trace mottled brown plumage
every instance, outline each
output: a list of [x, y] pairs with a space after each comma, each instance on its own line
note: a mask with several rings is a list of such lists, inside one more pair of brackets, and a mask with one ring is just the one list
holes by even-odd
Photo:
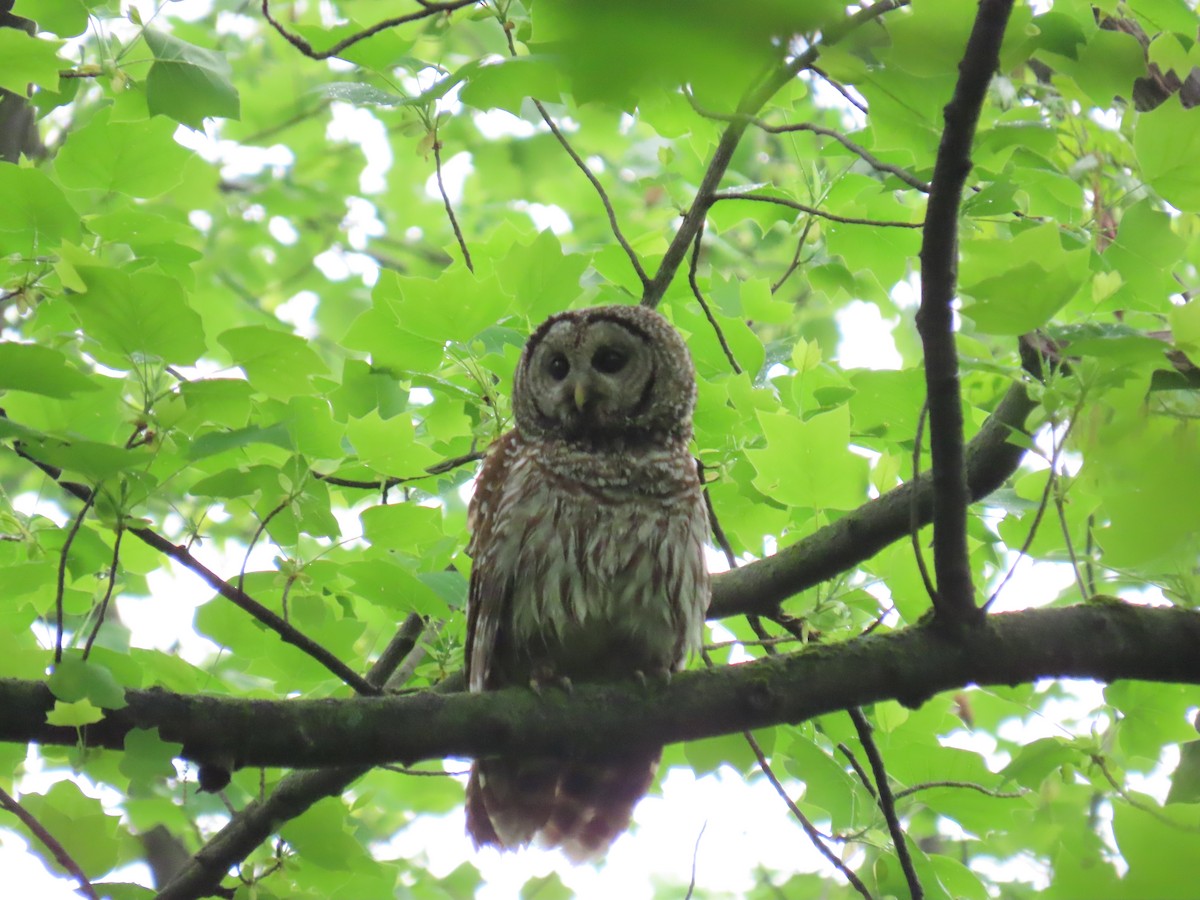
[[[610, 305], [551, 316], [529, 339], [516, 372], [513, 399], [515, 427], [488, 450], [471, 507], [473, 569], [470, 581], [466, 662], [469, 689], [478, 692], [517, 684], [594, 681], [651, 676], [678, 670], [699, 644], [710, 592], [703, 554], [708, 528], [700, 483], [688, 447], [695, 396], [694, 370], [684, 342], [664, 317], [643, 307]], [[467, 788], [467, 829], [476, 844], [512, 848], [531, 843], [560, 847], [574, 861], [598, 857], [627, 826], [633, 809], [652, 782], [661, 751], [622, 755], [617, 747], [612, 758], [601, 761], [495, 758], [476, 762]]]

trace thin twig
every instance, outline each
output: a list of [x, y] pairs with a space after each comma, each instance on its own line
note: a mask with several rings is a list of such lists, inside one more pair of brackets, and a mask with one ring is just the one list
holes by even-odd
[[1065, 501], [1061, 489], [1061, 480], [1055, 477], [1056, 488], [1054, 492], [1055, 504], [1064, 539], [1065, 545], [1072, 568], [1075, 581], [1081, 595], [1080, 599], [1086, 601], [1089, 596], [1076, 553], [1074, 549], [1069, 527], [1065, 513]]
[[854, 753], [846, 744], [839, 742], [836, 747], [846, 758], [849, 763], [854, 770], [860, 781], [872, 798], [877, 800], [877, 793], [874, 785]]
[[697, 232], [692, 255], [688, 270], [688, 280], [694, 296], [704, 313], [714, 331], [722, 349], [726, 356], [735, 374], [742, 374], [743, 370], [738, 363], [730, 347], [720, 326], [714, 317], [697, 282], [697, 269], [701, 248], [703, 233], [703, 226]]
[[872, 725], [859, 707], [846, 710], [853, 723], [871, 768], [877, 792], [877, 802], [886, 822], [913, 900], [923, 900], [924, 889], [917, 875], [904, 832], [895, 807], [895, 802], [882, 756], [874, 740]]
[[[876, 157], [867, 149], [836, 130], [810, 123], [798, 123], [779, 125], [772, 125], [759, 117], [746, 117], [750, 124], [767, 133], [774, 134], [783, 134], [799, 132], [808, 132], [832, 138], [876, 170], [892, 174], [908, 185], [925, 193], [929, 192], [931, 186], [902, 167], [882, 161]], [[729, 122], [737, 118], [737, 114], [724, 114], [704, 108], [695, 99], [689, 90], [686, 95], [694, 109], [703, 117], [719, 121]]]
[[952, 306], [956, 291], [959, 211], [964, 184], [971, 168], [971, 145], [989, 83], [999, 64], [999, 51], [1014, 0], [981, 0], [962, 59], [953, 95], [945, 110], [945, 125], [937, 155], [927, 207], [921, 252], [921, 301], [916, 320], [924, 351], [927, 394], [930, 412], [931, 451], [934, 488], [933, 537], [937, 595], [936, 612], [945, 623], [965, 625], [979, 622], [983, 614], [975, 603], [967, 539], [967, 509], [970, 499], [965, 465], [961, 393]]
[[[322, 798], [339, 794], [351, 783], [371, 768], [363, 766], [340, 766], [310, 771], [294, 772], [283, 778], [266, 800], [254, 800], [232, 815], [230, 821], [204, 845], [157, 895], [157, 900], [193, 900], [210, 894], [229, 870], [240, 863], [286, 821], [298, 816]], [[407, 617], [364, 679], [378, 692], [416, 645], [424, 628], [424, 620], [414, 612]]]
[[[928, 595], [936, 608], [937, 602], [937, 591], [930, 574], [921, 547], [919, 534], [921, 525], [919, 508], [917, 504], [917, 495], [914, 493], [910, 509], [910, 535], [916, 564]], [[920, 474], [920, 462], [924, 431], [928, 414], [928, 404], [926, 400], [922, 406], [918, 419], [914, 442], [912, 462], [912, 482], [917, 484]]]
[[79, 884], [79, 891], [93, 900], [99, 900], [97, 892], [81, 868], [56, 838], [27, 810], [8, 792], [0, 787], [0, 806], [15, 815], [50, 852], [61, 867], [69, 873]]
[[815, 65], [809, 67], [809, 70], [820, 77], [840, 94], [853, 106], [865, 115], [868, 114], [868, 108], [862, 100], [855, 96], [843, 85], [838, 81], [832, 78], [821, 68]]
[[300, 35], [290, 32], [270, 14], [269, 0], [262, 0], [261, 7], [264, 19], [289, 43], [307, 57], [316, 60], [322, 60], [337, 56], [347, 48], [380, 32], [400, 25], [419, 20], [444, 12], [448, 13], [467, 6], [475, 5], [480, 0], [455, 0], [443, 3], [420, 3], [422, 11], [384, 20], [368, 28], [350, 35], [323, 51], [316, 51], [310, 43]]
[[939, 788], [957, 788], [974, 790], [987, 796], [999, 799], [1011, 799], [1020, 798], [1032, 792], [1028, 789], [1010, 792], [994, 790], [972, 782], [949, 780], [939, 780], [919, 783], [895, 792], [895, 799], [901, 799], [924, 790]]
[[555, 138], [592, 185], [599, 196], [606, 212], [613, 235], [628, 258], [643, 288], [649, 285], [650, 280], [638, 256], [624, 235], [619, 225], [615, 210], [608, 195], [599, 180], [575, 150], [539, 100], [531, 98], [536, 109]]
[[691, 900], [696, 886], [698, 855], [700, 844], [708, 823], [707, 818], [702, 825], [697, 836], [694, 846], [692, 859], [691, 872], [689, 884], [684, 900]]
[[438, 133], [436, 116], [432, 133], [433, 141], [433, 150], [435, 161], [435, 170], [436, 182], [443, 201], [444, 207], [463, 256], [465, 264], [469, 271], [474, 272], [472, 260], [463, 234], [444, 184], [442, 170], [441, 151], [441, 144]]
[[246, 571], [250, 557], [255, 546], [272, 519], [289, 506], [293, 499], [289, 497], [283, 500], [266, 515], [261, 521], [247, 546], [239, 572], [236, 588], [239, 592], [243, 591], [244, 582]]
[[86, 641], [82, 656], [85, 662], [88, 658], [94, 642], [105, 620], [110, 601], [114, 591], [116, 575], [119, 558], [121, 542], [124, 531], [123, 524], [118, 522], [115, 534], [113, 552], [111, 561], [107, 576], [107, 584], [104, 596], [100, 605], [96, 621]]
[[456, 468], [479, 461], [485, 456], [485, 451], [474, 451], [457, 457], [449, 458], [429, 467], [421, 475], [402, 477], [388, 477], [373, 481], [340, 478], [335, 476], [314, 473], [315, 477], [329, 484], [341, 487], [374, 490], [380, 489], [387, 490], [398, 485], [448, 473]]
[[[612, 233], [629, 260], [643, 288], [647, 289], [650, 280], [638, 256], [624, 235], [619, 225], [615, 210], [605, 189], [590, 168], [574, 149], [545, 107], [538, 98], [530, 98], [549, 130], [571, 159], [589, 181], [600, 198], [608, 218]], [[500, 24], [505, 35], [511, 58], [517, 58], [517, 52], [510, 23], [500, 16]]]
[[83, 520], [94, 502], [95, 492], [89, 492], [86, 498], [84, 504], [74, 519], [61, 549], [57, 575], [55, 606], [56, 616], [56, 633], [54, 659], [56, 664], [61, 662], [64, 631], [64, 601], [66, 570], [70, 549], [79, 531]]
[[[192, 555], [186, 546], [176, 544], [148, 528], [128, 528], [129, 532], [145, 543], [175, 560], [197, 575], [219, 594], [229, 600], [276, 633], [284, 641], [310, 656], [360, 694], [371, 695], [380, 693], [328, 650], [305, 635], [281, 617], [217, 575]], [[32, 456], [19, 444], [14, 444], [14, 450], [55, 480], [65, 491], [88, 504], [93, 501], [94, 493], [83, 485], [61, 480], [61, 470]]]
[[771, 287], [771, 293], [775, 294], [799, 267], [801, 263], [802, 252], [808, 236], [816, 217], [810, 217], [806, 219], [798, 241], [793, 258], [787, 269]]
[[[721, 135], [690, 207], [686, 212], [653, 278], [644, 291], [641, 304], [652, 308], [658, 305], [684, 259], [711, 205], [712, 199], [732, 159], [734, 153], [748, 125], [744, 118], [729, 122]], [[737, 106], [736, 113], [741, 116], [754, 116], [768, 100], [800, 72], [812, 66], [819, 56], [822, 46], [832, 46], [855, 29], [895, 9], [908, 5], [909, 0], [881, 0], [871, 6], [863, 8], [825, 29], [821, 42], [815, 41], [804, 51], [784, 63], [771, 75], [748, 90]]]
[[1104, 757], [1097, 753], [1092, 753], [1089, 758], [1100, 770], [1104, 777], [1119, 797], [1131, 806], [1149, 815], [1159, 821], [1181, 831], [1195, 832], [1200, 831], [1200, 827], [1177, 821], [1166, 815], [1157, 808], [1133, 797], [1113, 776]]
[[771, 768], [760, 746], [751, 732], [745, 732], [744, 737], [756, 756], [760, 769], [797, 820], [817, 850], [843, 875], [865, 900], [872, 900], [872, 895], [856, 874], [846, 866], [844, 862], [835, 855], [822, 839], [819, 831], [794, 802]]
[[876, 227], [887, 227], [911, 229], [919, 229], [924, 227], [924, 222], [909, 222], [890, 220], [879, 220], [842, 216], [785, 198], [737, 191], [722, 191], [714, 193], [711, 197], [712, 203], [723, 201], [737, 200], [767, 203], [788, 207], [814, 216], [838, 223]]

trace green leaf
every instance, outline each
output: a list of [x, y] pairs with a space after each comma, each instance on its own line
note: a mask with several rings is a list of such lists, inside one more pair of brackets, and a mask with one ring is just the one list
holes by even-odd
[[1200, 740], [1180, 744], [1180, 762], [1171, 776], [1171, 782], [1166, 801], [1167, 805], [1176, 803], [1187, 804], [1200, 803]]
[[327, 368], [309, 344], [299, 336], [264, 326], [257, 325], [228, 330], [218, 335], [218, 341], [229, 353], [235, 363], [243, 368], [251, 384], [258, 390], [273, 396], [283, 398], [312, 392], [310, 376], [327, 373]]
[[57, 351], [36, 345], [6, 342], [0, 344], [0, 389], [18, 390], [53, 397], [68, 397], [77, 392], [93, 391], [99, 389], [86, 376], [68, 362], [67, 358]]
[[104, 719], [104, 711], [87, 699], [74, 702], [68, 702], [56, 700], [54, 707], [45, 717], [48, 724], [57, 726], [78, 728], [99, 722]]
[[67, 200], [61, 189], [39, 170], [22, 168], [0, 161], [0, 195], [5, 198], [4, 216], [0, 216], [0, 247], [7, 252], [16, 252], [28, 257], [47, 255], [55, 251], [62, 240], [78, 241], [81, 233], [79, 215]]
[[136, 359], [154, 358], [170, 363], [190, 364], [203, 354], [206, 348], [201, 319], [189, 305], [181, 286], [177, 281], [152, 271], [142, 270], [131, 273], [96, 267], [82, 267], [77, 270], [86, 288], [86, 293], [69, 298], [85, 331], [107, 349], [119, 349], [120, 355], [109, 354], [119, 366]]
[[1023, 232], [1008, 242], [973, 242], [964, 246], [961, 278], [963, 291], [976, 301], [964, 307], [963, 313], [972, 318], [981, 331], [992, 334], [1019, 335], [1041, 326], [1084, 285], [1089, 269], [1089, 253], [1085, 250], [1066, 250], [1054, 225], [1040, 225]]
[[176, 123], [164, 118], [125, 122], [110, 121], [110, 110], [100, 110], [87, 125], [70, 134], [55, 161], [55, 168], [64, 185], [75, 190], [96, 190], [117, 192], [140, 198], [156, 197], [180, 184], [184, 176], [185, 164], [192, 154], [173, 140]]
[[76, 37], [88, 28], [88, 4], [80, 0], [17, 0], [14, 9], [15, 14], [35, 21], [39, 31], [49, 32], [64, 38]]
[[63, 42], [34, 38], [17, 28], [5, 27], [0, 29], [0, 57], [4, 62], [0, 69], [0, 86], [22, 97], [26, 95], [29, 84], [33, 83], [50, 91], [57, 91], [59, 87], [59, 70], [65, 66], [56, 53]]
[[119, 685], [109, 670], [92, 661], [86, 661], [65, 655], [61, 662], [57, 663], [47, 682], [50, 689], [58, 699], [71, 703], [86, 699], [92, 702], [95, 706], [107, 709], [121, 709], [127, 705], [124, 688]]
[[862, 502], [866, 494], [868, 460], [848, 452], [850, 416], [848, 407], [842, 406], [804, 422], [785, 414], [759, 413], [758, 419], [767, 440], [767, 449], [746, 451], [758, 474], [754, 481], [755, 488], [777, 502], [794, 506], [821, 509], [850, 509]]
[[1194, 162], [1200, 155], [1200, 117], [1196, 116], [1194, 109], [1183, 109], [1177, 94], [1149, 113], [1140, 113], [1134, 134], [1133, 145], [1145, 180], [1169, 202], [1180, 210], [1200, 213], [1200, 175]]
[[[92, 879], [97, 879], [117, 865], [119, 858], [119, 845], [116, 840], [119, 815], [106, 813], [100, 800], [84, 795], [80, 788], [70, 781], [58, 781], [43, 794], [28, 794], [21, 797], [21, 804], [63, 847], [72, 860]], [[56, 864], [51, 863], [56, 871], [62, 871]]]
[[375, 413], [360, 418], [351, 419], [347, 425], [346, 436], [356, 452], [360, 462], [378, 472], [397, 477], [411, 477], [421, 474], [425, 468], [439, 461], [438, 455], [418, 441], [411, 418], [404, 414], [385, 420]]
[[164, 114], [194, 129], [202, 129], [205, 117], [239, 118], [240, 108], [237, 90], [230, 81], [231, 69], [224, 56], [213, 51], [187, 43], [172, 35], [146, 28], [143, 35], [155, 58], [146, 79], [146, 98], [151, 115]]

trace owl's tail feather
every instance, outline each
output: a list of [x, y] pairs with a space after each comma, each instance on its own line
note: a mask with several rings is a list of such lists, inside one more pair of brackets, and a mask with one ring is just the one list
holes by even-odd
[[477, 847], [490, 844], [502, 849], [513, 849], [534, 842], [545, 848], [561, 847], [567, 858], [576, 863], [598, 859], [629, 825], [634, 807], [650, 787], [662, 752], [655, 752], [614, 760], [566, 763], [551, 759], [513, 760], [501, 759], [478, 761], [473, 767], [467, 789], [467, 831]]

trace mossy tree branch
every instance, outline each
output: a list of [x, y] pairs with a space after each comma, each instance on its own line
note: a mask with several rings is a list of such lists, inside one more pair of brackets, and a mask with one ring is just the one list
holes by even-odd
[[739, 665], [680, 674], [667, 685], [629, 683], [576, 685], [572, 693], [514, 688], [482, 694], [426, 692], [400, 697], [265, 701], [142, 690], [126, 691], [127, 706], [80, 731], [45, 723], [55, 699], [44, 682], [0, 679], [0, 740], [121, 749], [131, 729], [157, 729], [164, 740], [182, 744], [182, 757], [199, 761], [221, 757], [243, 766], [366, 766], [389, 762], [498, 755], [611, 756], [615, 745], [630, 750], [801, 721], [833, 711], [893, 699], [914, 707], [937, 693], [973, 685], [1013, 685], [1050, 677], [1129, 679], [1200, 684], [1200, 613], [1181, 609], [1141, 607], [1116, 601], [991, 615], [979, 627], [951, 636], [929, 623]]

